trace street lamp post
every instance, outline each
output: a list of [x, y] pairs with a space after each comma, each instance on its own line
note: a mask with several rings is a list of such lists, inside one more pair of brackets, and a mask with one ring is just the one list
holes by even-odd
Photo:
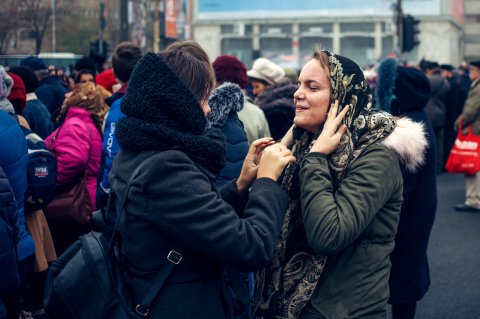
[[52, 51], [55, 52], [56, 52], [56, 24], [55, 5], [55, 0], [51, 0], [52, 18]]

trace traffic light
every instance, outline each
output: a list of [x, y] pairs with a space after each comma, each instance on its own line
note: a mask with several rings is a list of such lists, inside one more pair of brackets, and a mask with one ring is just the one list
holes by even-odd
[[421, 31], [418, 29], [418, 25], [421, 21], [417, 19], [410, 15], [406, 15], [402, 17], [402, 52], [409, 52], [420, 43], [416, 36]]
[[103, 70], [103, 65], [107, 59], [108, 57], [109, 48], [109, 44], [106, 40], [102, 40], [102, 50], [100, 50], [100, 43], [99, 39], [94, 40], [96, 41], [90, 42], [90, 48], [89, 57], [95, 62], [97, 67], [97, 71], [100, 72]]

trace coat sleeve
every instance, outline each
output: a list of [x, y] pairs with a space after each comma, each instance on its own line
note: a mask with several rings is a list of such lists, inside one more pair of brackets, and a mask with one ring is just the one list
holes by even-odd
[[[467, 98], [464, 105], [462, 114], [459, 116], [463, 117], [463, 128], [467, 127], [470, 124], [474, 122], [478, 118], [480, 110], [479, 102], [480, 100], [480, 84], [477, 84], [474, 88], [469, 91]], [[455, 125], [458, 129], [459, 121], [459, 117], [456, 121]]]
[[301, 194], [301, 204], [306, 232], [309, 244], [316, 253], [323, 255], [335, 254], [351, 244], [363, 232], [390, 197], [398, 182], [392, 172], [398, 163], [396, 158], [382, 147], [367, 147], [362, 155], [355, 161], [342, 181], [337, 191], [333, 190], [326, 156], [319, 153], [310, 153], [305, 158], [300, 172]]
[[[230, 264], [241, 270], [253, 270], [265, 267], [272, 257], [276, 241], [279, 235], [281, 223], [288, 204], [288, 196], [274, 180], [263, 178], [255, 181], [250, 191], [249, 198], [244, 211], [244, 219], [239, 218], [233, 207], [223, 200], [213, 188], [209, 178], [203, 173], [185, 156], [167, 156], [161, 159], [162, 165], [156, 165], [137, 176], [144, 186], [143, 194], [148, 193], [147, 218], [163, 233], [186, 244], [195, 250], [218, 261], [223, 264]], [[128, 198], [136, 196], [131, 193]]]
[[52, 150], [57, 159], [57, 170], [58, 168], [57, 181], [57, 185], [65, 185], [72, 181], [85, 171], [90, 152], [91, 146], [90, 137], [91, 133], [86, 125], [83, 125], [77, 121], [71, 121], [70, 123], [66, 122], [63, 127], [61, 127], [57, 137], [52, 146]]

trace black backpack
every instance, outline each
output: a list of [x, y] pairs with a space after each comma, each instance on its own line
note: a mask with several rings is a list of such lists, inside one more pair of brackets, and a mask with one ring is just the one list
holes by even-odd
[[57, 172], [57, 161], [54, 155], [47, 149], [43, 139], [33, 132], [25, 127], [21, 126], [27, 140], [28, 152], [27, 190], [25, 196], [25, 208], [30, 211], [32, 211], [45, 208], [52, 200], [55, 196]]
[[[138, 173], [146, 164], [151, 157], [149, 157], [138, 166], [130, 176], [125, 188], [125, 192], [119, 202], [119, 215], [111, 235], [107, 233], [93, 231], [82, 236], [59, 257], [57, 261], [53, 262], [48, 272], [45, 288], [44, 303], [47, 314], [50, 319], [72, 318], [81, 319], [102, 319], [106, 318], [125, 319], [145, 319], [150, 318], [149, 309], [169, 275], [177, 264], [181, 263], [183, 246], [180, 242], [165, 256], [164, 265], [158, 273], [147, 294], [142, 297], [141, 303], [135, 304], [122, 261], [121, 250], [121, 241], [116, 234], [118, 223], [123, 210], [130, 186]], [[107, 211], [111, 201], [111, 195], [107, 207]]]

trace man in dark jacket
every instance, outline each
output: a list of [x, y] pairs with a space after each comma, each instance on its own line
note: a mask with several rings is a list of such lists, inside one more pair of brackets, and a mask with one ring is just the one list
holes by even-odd
[[128, 82], [136, 64], [143, 55], [139, 47], [131, 42], [122, 42], [116, 47], [114, 52], [112, 56], [112, 62], [113, 70], [115, 77], [121, 84], [120, 89], [111, 96], [104, 100], [110, 107], [117, 100], [124, 96], [126, 92], [128, 86]]
[[65, 99], [65, 94], [67, 93], [67, 89], [60, 83], [59, 79], [55, 74], [54, 76], [50, 75], [47, 67], [43, 60], [34, 56], [29, 56], [21, 61], [20, 65], [29, 67], [34, 70], [40, 82], [38, 87], [35, 92], [38, 98], [48, 109], [54, 122], [56, 117], [58, 114]]
[[426, 74], [429, 80], [432, 93], [425, 109], [426, 113], [432, 124], [434, 131], [436, 143], [436, 152], [437, 174], [441, 174], [444, 165], [443, 160], [443, 152], [445, 117], [446, 117], [447, 99], [450, 89], [450, 84], [441, 75], [439, 64], [436, 62], [430, 62], [427, 67]]
[[400, 219], [395, 240], [395, 247], [390, 256], [392, 266], [389, 279], [390, 296], [388, 301], [392, 306], [392, 319], [413, 319], [416, 311], [416, 304], [429, 289], [430, 281], [427, 253], [428, 242], [435, 217], [437, 204], [436, 184], [435, 149], [433, 128], [424, 110], [431, 93], [430, 85], [426, 76], [420, 70], [398, 66], [394, 59], [386, 59], [380, 64], [378, 71], [376, 99], [378, 107], [383, 109], [398, 117], [406, 117], [423, 126], [428, 145], [424, 154], [417, 154], [418, 157], [423, 157], [423, 164], [417, 170], [412, 171], [402, 167], [404, 201], [401, 208]]
[[130, 42], [124, 42], [119, 44], [116, 48], [112, 58], [113, 69], [115, 76], [122, 85], [120, 89], [111, 96], [104, 100], [111, 107], [105, 119], [105, 124], [102, 152], [96, 196], [98, 209], [106, 208], [108, 196], [110, 189], [110, 184], [108, 178], [112, 165], [114, 159], [120, 150], [117, 140], [115, 132], [116, 123], [124, 116], [120, 108], [121, 103], [128, 86], [128, 82], [136, 64], [142, 56], [141, 48]]
[[465, 101], [468, 92], [464, 90], [460, 83], [460, 79], [458, 75], [454, 73], [454, 69], [452, 65], [448, 64], [444, 64], [440, 66], [441, 70], [441, 75], [450, 83], [450, 91], [447, 97], [444, 134], [444, 140], [443, 161], [444, 165], [447, 161], [451, 148], [455, 141], [457, 134], [456, 130], [454, 128], [454, 122], [462, 112]]

